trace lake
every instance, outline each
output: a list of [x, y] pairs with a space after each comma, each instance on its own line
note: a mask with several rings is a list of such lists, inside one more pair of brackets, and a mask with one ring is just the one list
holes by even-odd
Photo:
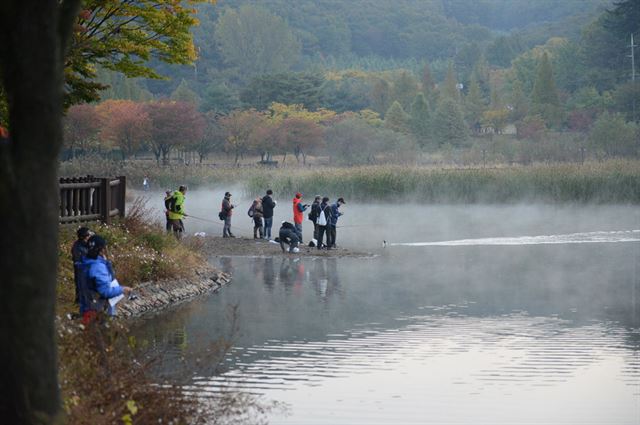
[[[265, 414], [264, 419], [273, 424], [634, 424], [640, 423], [640, 241], [640, 213], [638, 207], [616, 206], [481, 205], [477, 206], [357, 205], [346, 202], [337, 245], [374, 253], [374, 257], [352, 258], [275, 257], [269, 258], [229, 257], [210, 259], [215, 265], [233, 274], [233, 283], [218, 292], [143, 321], [135, 332], [152, 341], [162, 357], [158, 370], [179, 380], [187, 390], [213, 400], [223, 392], [240, 391], [287, 406]], [[232, 306], [236, 306], [237, 331], [233, 335], [233, 346], [220, 365], [209, 364], [204, 353], [213, 342], [230, 333]], [[192, 231], [219, 231], [202, 221]], [[250, 227], [242, 210], [234, 225]], [[289, 203], [285, 204], [276, 220], [288, 218]], [[209, 214], [191, 195], [199, 215]], [[307, 240], [311, 226], [304, 224]]]

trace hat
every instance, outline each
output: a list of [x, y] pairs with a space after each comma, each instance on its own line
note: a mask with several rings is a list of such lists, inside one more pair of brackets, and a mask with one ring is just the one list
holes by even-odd
[[81, 239], [82, 239], [93, 234], [90, 229], [89, 229], [86, 227], [80, 227], [77, 231], [77, 237]]
[[302, 196], [303, 195], [299, 192], [298, 191], [295, 195], [296, 198], [301, 198]]
[[168, 195], [172, 194], [172, 191], [171, 190], [167, 190], [164, 192]]
[[339, 198], [338, 198], [337, 202], [344, 204], [345, 204], [347, 203], [343, 200], [345, 199], [341, 197]]
[[89, 239], [88, 243], [89, 245], [89, 249], [96, 252], [103, 248], [107, 245], [107, 240], [102, 237], [96, 234], [95, 234]]
[[233, 195], [229, 192], [225, 192], [225, 195], [223, 196], [227, 197], [231, 197]]

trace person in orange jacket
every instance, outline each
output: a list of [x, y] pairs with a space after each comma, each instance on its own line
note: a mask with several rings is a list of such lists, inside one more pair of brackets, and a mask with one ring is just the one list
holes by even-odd
[[293, 218], [294, 224], [298, 238], [300, 243], [302, 243], [302, 223], [304, 219], [304, 211], [310, 206], [307, 204], [302, 204], [302, 195], [299, 191], [292, 200], [293, 204]]

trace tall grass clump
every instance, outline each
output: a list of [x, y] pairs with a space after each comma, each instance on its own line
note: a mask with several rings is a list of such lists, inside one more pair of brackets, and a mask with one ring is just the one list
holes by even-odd
[[366, 166], [362, 167], [282, 170], [271, 170], [259, 176], [247, 177], [246, 189], [252, 195], [261, 194], [267, 186], [277, 193], [294, 193], [298, 191], [312, 195], [344, 196], [356, 200], [410, 200], [433, 203], [508, 203], [533, 201], [542, 202], [619, 203], [640, 203], [640, 161], [615, 161], [601, 163], [540, 165], [490, 168], [447, 168], [388, 166]]

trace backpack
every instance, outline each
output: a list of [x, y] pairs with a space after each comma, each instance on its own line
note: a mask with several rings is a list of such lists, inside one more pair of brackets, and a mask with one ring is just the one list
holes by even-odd
[[247, 213], [249, 217], [253, 217], [254, 216], [256, 203], [254, 202], [250, 207], [247, 212]]
[[326, 226], [327, 224], [327, 219], [323, 210], [319, 210], [321, 211], [319, 212], [316, 224], [317, 224], [320, 226]]
[[220, 220], [224, 221], [226, 219], [226, 215], [224, 211], [220, 211], [218, 216]]
[[176, 212], [176, 203], [177, 199], [176, 197], [172, 195], [170, 199], [165, 200], [165, 206], [168, 210], [172, 212]]
[[315, 223], [318, 217], [318, 215], [319, 205], [313, 204], [310, 212], [308, 215], [308, 219], [313, 222]]

